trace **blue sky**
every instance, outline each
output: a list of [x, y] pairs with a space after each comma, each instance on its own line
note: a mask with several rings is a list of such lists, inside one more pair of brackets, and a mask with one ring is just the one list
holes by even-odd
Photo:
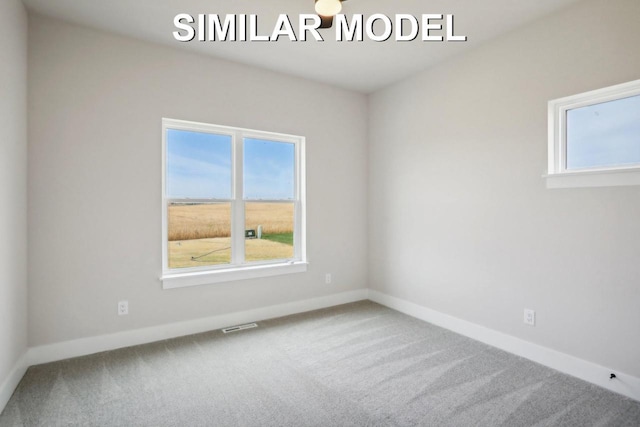
[[627, 165], [636, 163], [640, 164], [640, 96], [634, 96], [618, 100], [570, 110], [567, 113], [567, 169], [575, 169], [605, 166]]
[[294, 144], [276, 142], [254, 139], [244, 139], [244, 199], [258, 200], [263, 199], [283, 199], [292, 200], [294, 195]]
[[[167, 198], [200, 198], [231, 199], [232, 152], [230, 136], [180, 130], [167, 129]], [[294, 191], [294, 144], [274, 142], [256, 139], [244, 139], [244, 199], [293, 199]]]

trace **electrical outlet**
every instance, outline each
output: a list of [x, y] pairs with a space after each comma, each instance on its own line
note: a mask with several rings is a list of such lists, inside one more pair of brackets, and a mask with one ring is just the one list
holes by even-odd
[[127, 315], [128, 313], [128, 301], [122, 301], [118, 302], [118, 315]]
[[530, 309], [524, 309], [524, 323], [531, 326], [535, 326], [535, 311]]
[[332, 282], [332, 275], [329, 273], [328, 272], [325, 276], [325, 283], [327, 284], [331, 284]]

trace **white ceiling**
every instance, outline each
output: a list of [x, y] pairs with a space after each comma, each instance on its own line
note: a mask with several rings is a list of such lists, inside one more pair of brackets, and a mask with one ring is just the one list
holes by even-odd
[[294, 18], [303, 13], [313, 13], [313, 0], [23, 0], [29, 10], [75, 23], [115, 33], [290, 74], [366, 93], [374, 91], [461, 52], [472, 49], [485, 41], [505, 34], [517, 27], [542, 17], [579, 0], [352, 0], [344, 3], [343, 12], [347, 15], [362, 13], [365, 17], [375, 13], [382, 13], [392, 17], [399, 12], [418, 16], [429, 13], [455, 15], [455, 35], [467, 35], [468, 42], [396, 42], [392, 39], [386, 42], [336, 42], [333, 29], [321, 30], [326, 42], [289, 42], [286, 37], [277, 42], [176, 42], [172, 36], [174, 15], [181, 13], [195, 15], [202, 13], [230, 14], [249, 13], [258, 14], [259, 34], [269, 34], [279, 13], [287, 13], [297, 29]]

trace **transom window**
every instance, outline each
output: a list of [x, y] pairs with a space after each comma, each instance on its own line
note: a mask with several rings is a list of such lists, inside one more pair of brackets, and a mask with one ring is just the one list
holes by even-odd
[[623, 185], [640, 185], [640, 80], [628, 83], [555, 100], [549, 102], [549, 160], [547, 182], [549, 187], [573, 187]]
[[305, 247], [304, 161], [304, 137], [168, 119], [163, 119], [163, 287], [168, 288], [297, 272], [306, 270]]

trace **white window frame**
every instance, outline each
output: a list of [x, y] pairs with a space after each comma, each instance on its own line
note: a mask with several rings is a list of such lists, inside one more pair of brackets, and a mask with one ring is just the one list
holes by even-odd
[[633, 96], [640, 95], [640, 79], [630, 82], [553, 100], [548, 102], [548, 172], [544, 176], [548, 188], [569, 188], [640, 185], [640, 165], [605, 167], [575, 170], [567, 170], [566, 165], [567, 142], [566, 137], [566, 123], [567, 111], [574, 109], [621, 99]]
[[[162, 123], [162, 272], [161, 279], [163, 288], [167, 289], [265, 277], [285, 274], [305, 272], [307, 268], [306, 241], [306, 194], [305, 171], [305, 138], [300, 136], [180, 120], [163, 118]], [[166, 193], [167, 165], [167, 146], [166, 135], [168, 129], [201, 132], [232, 136], [232, 192], [230, 200], [190, 200], [198, 202], [222, 202], [231, 203], [232, 251], [230, 264], [173, 269], [168, 267], [168, 207], [169, 199]], [[244, 204], [254, 200], [243, 198], [243, 138], [252, 138], [277, 142], [294, 143], [295, 169], [294, 199], [286, 202], [294, 204], [294, 255], [292, 259], [266, 261], [244, 262], [245, 220]], [[255, 200], [261, 203], [282, 203], [284, 200]]]

